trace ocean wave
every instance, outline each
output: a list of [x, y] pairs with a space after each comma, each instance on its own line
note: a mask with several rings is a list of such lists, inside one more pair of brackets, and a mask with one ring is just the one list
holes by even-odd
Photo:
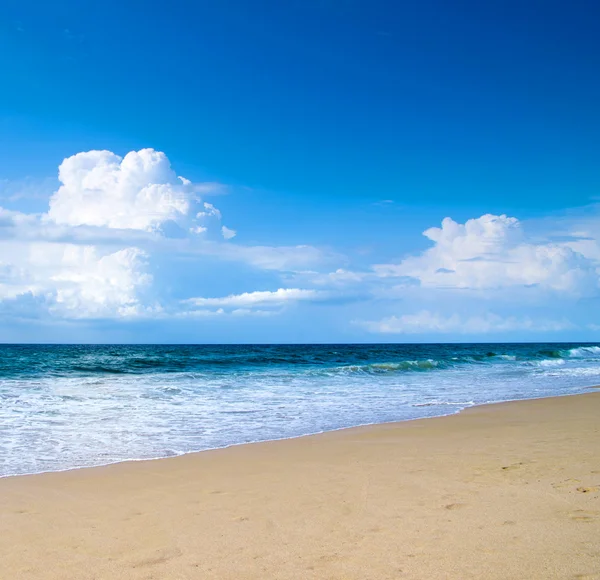
[[564, 353], [569, 351], [553, 350], [541, 350], [537, 353], [536, 357], [537, 356], [552, 358], [561, 358], [566, 355], [564, 355]]
[[348, 374], [358, 373], [375, 374], [383, 374], [399, 372], [414, 371], [424, 371], [433, 370], [445, 366], [443, 362], [430, 359], [425, 360], [410, 360], [395, 362], [390, 362], [374, 363], [363, 365], [347, 365], [330, 369], [329, 372]]
[[489, 352], [484, 354], [471, 354], [438, 359], [427, 359], [407, 360], [387, 362], [375, 362], [363, 364], [346, 365], [323, 370], [326, 372], [341, 373], [356, 373], [383, 374], [399, 372], [426, 371], [439, 370], [471, 365], [484, 365], [497, 364], [501, 361], [514, 362], [519, 360], [516, 355], [508, 354], [500, 354], [493, 352]]
[[600, 347], [596, 346], [580, 346], [582, 347], [573, 348], [566, 351], [566, 356], [573, 358], [586, 358], [590, 357], [594, 358], [596, 357], [600, 357]]
[[551, 359], [534, 360], [528, 361], [524, 361], [524, 365], [532, 367], [555, 367], [565, 365], [566, 363], [565, 359], [561, 358], [549, 358]]
[[541, 356], [553, 359], [584, 358], [596, 358], [600, 357], [600, 347], [589, 345], [587, 346], [580, 346], [567, 349], [553, 350], [540, 350], [538, 354]]

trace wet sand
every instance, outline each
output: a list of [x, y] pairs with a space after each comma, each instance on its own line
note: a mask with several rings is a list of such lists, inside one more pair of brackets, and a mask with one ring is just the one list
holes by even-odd
[[290, 440], [239, 446], [173, 458], [57, 473], [0, 479], [0, 580], [256, 579], [377, 580], [428, 579], [600, 579], [600, 392], [581, 395], [474, 407], [454, 416], [350, 429]]

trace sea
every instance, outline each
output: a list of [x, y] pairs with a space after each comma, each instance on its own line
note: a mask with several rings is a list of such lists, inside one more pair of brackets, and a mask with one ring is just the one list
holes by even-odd
[[172, 345], [0, 345], [0, 476], [36, 473], [171, 456], [251, 442], [294, 437], [354, 426], [447, 415], [477, 404], [580, 393], [600, 384], [600, 344], [529, 344]]

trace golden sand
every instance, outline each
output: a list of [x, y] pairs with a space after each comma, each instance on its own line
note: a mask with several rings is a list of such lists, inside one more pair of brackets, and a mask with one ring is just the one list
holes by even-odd
[[358, 580], [449, 579], [600, 579], [600, 392], [584, 395], [482, 406], [448, 417], [360, 428], [283, 441], [247, 445], [173, 458], [58, 473], [0, 479], [0, 579], [112, 580], [149, 579], [278, 579]]

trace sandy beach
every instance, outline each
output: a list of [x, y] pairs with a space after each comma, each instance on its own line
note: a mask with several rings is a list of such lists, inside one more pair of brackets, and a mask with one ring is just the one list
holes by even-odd
[[600, 392], [581, 395], [474, 407], [454, 416], [356, 428], [289, 440], [246, 445], [173, 458], [54, 473], [0, 479], [0, 579], [112, 580], [147, 579], [326, 579], [330, 580], [409, 579], [600, 579]]

